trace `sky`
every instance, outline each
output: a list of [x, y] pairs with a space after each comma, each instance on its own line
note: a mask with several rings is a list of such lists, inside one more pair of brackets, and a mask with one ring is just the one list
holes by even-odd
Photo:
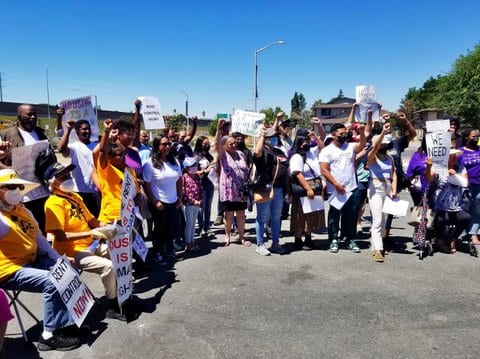
[[185, 100], [189, 101], [189, 116], [202, 116], [202, 110], [208, 119], [219, 113], [232, 113], [233, 109], [253, 110], [254, 51], [279, 40], [286, 41], [285, 45], [273, 45], [258, 54], [258, 109], [280, 106], [285, 112], [290, 113], [290, 102], [295, 91], [304, 94], [309, 109], [316, 100], [330, 101], [342, 89], [345, 96], [355, 98], [355, 85], [375, 85], [378, 99], [386, 110], [396, 111], [409, 87], [421, 87], [430, 76], [448, 73], [456, 59], [474, 48], [480, 38], [480, 1], [474, 0], [380, 0], [353, 1], [347, 0], [274, 0], [240, 1], [148, 0], [12, 1], [3, 0], [0, 4], [0, 71], [2, 78], [3, 100], [11, 102], [44, 103], [56, 104], [62, 100], [94, 94], [103, 110], [134, 111], [134, 100], [139, 96], [155, 96], [160, 100], [162, 114], [185, 113]]

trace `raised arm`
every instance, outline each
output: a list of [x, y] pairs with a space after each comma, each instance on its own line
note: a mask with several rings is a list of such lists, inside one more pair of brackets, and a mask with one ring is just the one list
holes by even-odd
[[192, 126], [189, 132], [186, 136], [184, 140], [184, 144], [188, 144], [194, 137], [196, 133], [198, 124], [198, 118], [199, 117], [195, 116], [193, 117], [192, 118]]
[[265, 128], [265, 126], [260, 130], [261, 134], [256, 144], [256, 146], [254, 152], [254, 157], [258, 158], [262, 157], [263, 149], [265, 141], [266, 126]]
[[354, 149], [355, 153], [359, 153], [362, 151], [366, 144], [365, 129], [365, 125], [360, 125], [358, 126], [359, 138], [359, 142], [355, 144], [355, 148]]
[[135, 105], [134, 121], [135, 127], [135, 132], [133, 141], [132, 146], [136, 148], [139, 148], [141, 144], [140, 143], [140, 131], [141, 127], [140, 122], [141, 122], [143, 118], [140, 112], [141, 107], [142, 105], [141, 100], [137, 99], [136, 98]]
[[104, 132], [101, 139], [100, 143], [95, 147], [94, 152], [94, 154], [96, 150], [97, 152], [101, 168], [105, 168], [107, 166], [108, 162], [107, 149], [108, 151], [108, 143], [110, 142], [111, 128], [113, 121], [110, 119], [106, 119], [104, 122]]
[[408, 141], [409, 141], [413, 140], [416, 136], [417, 134], [415, 129], [411, 122], [408, 120], [407, 115], [403, 112], [399, 112], [397, 116], [398, 118], [401, 122], [403, 124], [407, 127], [408, 137]]
[[58, 151], [64, 155], [65, 156], [69, 156], [70, 152], [68, 145], [70, 134], [75, 125], [75, 120], [71, 119], [68, 119], [66, 123], [66, 128], [59, 142], [58, 147]]
[[322, 123], [320, 119], [316, 117], [315, 117], [311, 119], [311, 122], [313, 126], [313, 129], [316, 135], [316, 137], [320, 138], [322, 141], [324, 140], [326, 136], [326, 132]]
[[358, 106], [358, 103], [355, 102], [352, 106], [347, 122], [353, 124], [355, 119], [355, 112]]
[[384, 123], [382, 131], [379, 135], [375, 140], [375, 143], [372, 143], [372, 147], [367, 156], [369, 166], [372, 166], [375, 162], [375, 158], [380, 148], [385, 135], [389, 133], [391, 128], [391, 124], [389, 123]]
[[272, 128], [276, 131], [280, 130], [279, 129], [279, 126], [283, 117], [285, 116], [285, 113], [282, 111], [277, 114], [274, 122], [272, 126]]
[[218, 160], [219, 160], [225, 156], [225, 151], [221, 142], [222, 138], [222, 129], [225, 124], [225, 120], [220, 118], [217, 124], [217, 128], [215, 140], [215, 148], [217, 152], [218, 156]]

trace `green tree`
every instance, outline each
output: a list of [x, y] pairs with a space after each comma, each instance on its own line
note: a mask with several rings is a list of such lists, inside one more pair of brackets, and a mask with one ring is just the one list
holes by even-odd
[[307, 104], [303, 94], [295, 92], [293, 97], [291, 101], [291, 116], [294, 117], [294, 114], [301, 118], [302, 114], [302, 113], [305, 109]]
[[276, 116], [279, 112], [283, 112], [283, 111], [278, 105], [275, 109], [269, 108], [260, 110], [260, 113], [264, 113], [266, 115], [265, 119], [265, 123], [268, 124], [273, 124], [275, 120]]

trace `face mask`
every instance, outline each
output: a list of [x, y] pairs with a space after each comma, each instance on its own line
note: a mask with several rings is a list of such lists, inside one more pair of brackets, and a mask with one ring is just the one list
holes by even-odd
[[478, 148], [478, 138], [473, 138], [468, 140], [468, 147], [474, 149]]
[[347, 132], [346, 136], [347, 140], [345, 141], [350, 142], [353, 140], [353, 133], [351, 132]]
[[72, 179], [68, 179], [66, 180], [60, 184], [59, 189], [65, 192], [72, 192], [74, 188], [74, 183]]
[[379, 149], [378, 152], [382, 154], [386, 154], [388, 150], [388, 149], [387, 147], [383, 147]]
[[269, 145], [272, 147], [276, 147], [278, 144], [278, 137], [270, 137], [269, 140]]
[[242, 142], [237, 142], [237, 149], [241, 151], [243, 151], [246, 147], [245, 148], [245, 144], [242, 140]]
[[210, 150], [210, 145], [203, 145], [203, 150], [207, 152]]
[[189, 167], [188, 169], [188, 173], [191, 174], [196, 174], [197, 170], [197, 168], [195, 167]]
[[341, 135], [343, 136], [339, 136], [338, 135], [337, 140], [340, 145], [342, 145], [346, 142], [348, 138], [347, 139], [347, 135]]
[[18, 204], [21, 202], [23, 195], [22, 196], [22, 191], [18, 188], [17, 188], [13, 190], [7, 190], [4, 195], [4, 199], [6, 203], [13, 206]]

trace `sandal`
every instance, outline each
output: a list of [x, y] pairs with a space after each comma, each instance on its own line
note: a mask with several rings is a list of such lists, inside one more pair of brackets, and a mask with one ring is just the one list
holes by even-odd
[[223, 242], [223, 246], [225, 247], [229, 246], [230, 242], [230, 239], [225, 239]]
[[240, 241], [243, 246], [250, 247], [252, 244], [250, 241], [246, 240], [242, 240]]

